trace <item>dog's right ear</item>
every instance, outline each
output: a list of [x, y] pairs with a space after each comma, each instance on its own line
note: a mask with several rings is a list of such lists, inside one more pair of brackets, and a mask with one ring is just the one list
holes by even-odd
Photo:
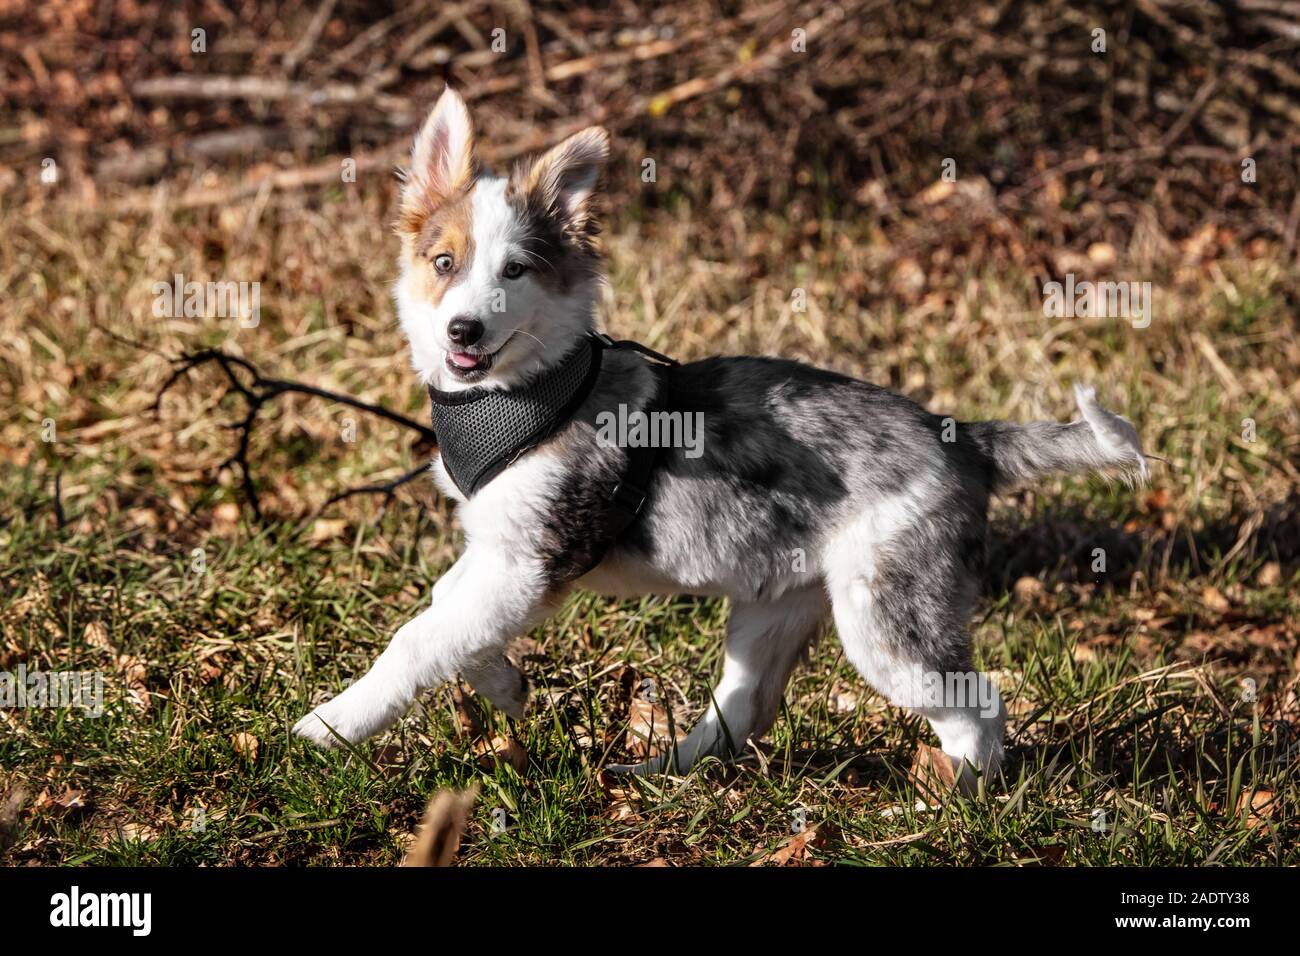
[[472, 180], [474, 171], [474, 153], [473, 130], [468, 110], [462, 98], [450, 86], [445, 89], [416, 137], [412, 151], [411, 164], [405, 174], [397, 227], [399, 234], [416, 235], [427, 217], [446, 201], [466, 188]]

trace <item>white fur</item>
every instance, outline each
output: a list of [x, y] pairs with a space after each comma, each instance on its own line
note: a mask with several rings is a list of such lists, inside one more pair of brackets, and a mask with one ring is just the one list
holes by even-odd
[[1148, 467], [1138, 434], [1135, 429], [1128, 421], [1104, 408], [1096, 398], [1095, 388], [1076, 383], [1074, 390], [1077, 404], [1081, 413], [1090, 426], [1101, 449], [1122, 467], [1126, 476], [1135, 477], [1139, 481], [1146, 481], [1149, 475]]

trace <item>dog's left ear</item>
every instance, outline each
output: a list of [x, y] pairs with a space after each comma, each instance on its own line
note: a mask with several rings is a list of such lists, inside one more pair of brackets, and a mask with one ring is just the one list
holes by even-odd
[[517, 168], [511, 178], [511, 189], [523, 197], [532, 211], [558, 219], [567, 234], [579, 242], [590, 241], [598, 230], [596, 221], [598, 189], [609, 152], [609, 133], [601, 127], [589, 127], [569, 137], [535, 160]]

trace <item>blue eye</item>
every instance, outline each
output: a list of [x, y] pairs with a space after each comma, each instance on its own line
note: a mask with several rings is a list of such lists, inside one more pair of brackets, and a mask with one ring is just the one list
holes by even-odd
[[521, 276], [526, 270], [525, 264], [515, 261], [509, 261], [505, 266], [503, 272], [503, 277], [507, 279], [515, 279]]

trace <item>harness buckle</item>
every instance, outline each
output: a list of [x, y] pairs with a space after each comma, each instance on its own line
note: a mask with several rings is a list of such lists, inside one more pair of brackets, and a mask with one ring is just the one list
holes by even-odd
[[625, 480], [620, 480], [609, 495], [609, 500], [635, 517], [640, 513], [648, 496], [647, 492], [639, 487]]

